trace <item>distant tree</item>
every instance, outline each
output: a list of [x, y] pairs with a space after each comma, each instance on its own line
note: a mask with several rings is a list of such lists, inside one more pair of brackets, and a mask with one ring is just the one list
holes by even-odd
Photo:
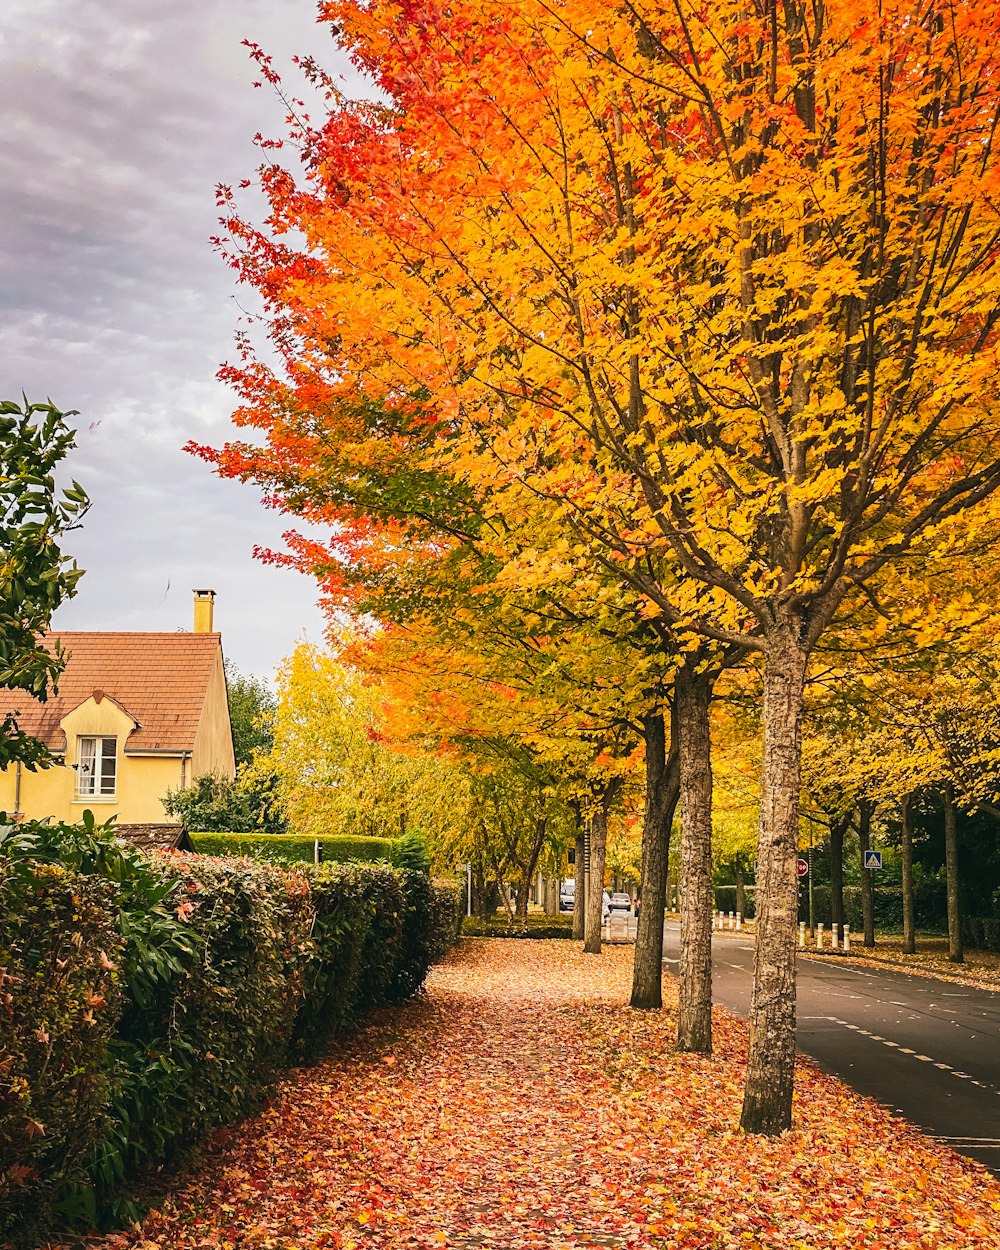
[[256, 752], [267, 753], [272, 749], [274, 738], [274, 722], [277, 706], [277, 698], [264, 681], [256, 676], [244, 674], [228, 659], [225, 664], [229, 706], [237, 768], [250, 763]]
[[234, 780], [209, 773], [197, 777], [190, 787], [168, 791], [163, 801], [167, 814], [180, 818], [186, 828], [193, 831], [247, 833], [256, 832], [287, 833], [287, 824], [276, 791], [275, 776], [256, 768], [251, 775], [245, 774]]
[[[50, 403], [30, 405], [25, 399], [23, 407], [14, 401], [0, 401], [0, 688], [23, 690], [44, 702], [67, 662], [60, 648], [46, 649], [40, 641], [57, 606], [74, 595], [83, 571], [60, 549], [62, 535], [77, 527], [89, 505], [88, 497], [76, 481], [58, 495], [52, 473], [76, 443], [65, 414]], [[17, 710], [0, 719], [0, 769], [16, 761], [33, 771], [52, 762], [50, 754], [41, 742], [26, 735], [18, 726]]]

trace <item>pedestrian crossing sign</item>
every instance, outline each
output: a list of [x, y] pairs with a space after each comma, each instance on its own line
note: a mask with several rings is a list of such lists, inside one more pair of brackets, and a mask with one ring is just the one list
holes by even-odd
[[882, 862], [882, 851], [868, 850], [864, 852], [863, 865], [864, 869], [881, 869], [883, 865]]

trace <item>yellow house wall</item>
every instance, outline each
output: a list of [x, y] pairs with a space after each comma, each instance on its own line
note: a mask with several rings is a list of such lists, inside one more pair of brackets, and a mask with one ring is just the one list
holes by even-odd
[[[120, 823], [173, 823], [176, 819], [165, 814], [162, 801], [167, 789], [176, 789], [182, 783], [182, 759], [174, 757], [130, 757], [124, 754], [127, 738], [136, 723], [109, 699], [103, 699], [99, 704], [90, 698], [66, 716], [61, 723], [66, 735], [66, 763], [35, 772], [21, 771], [19, 809], [26, 819], [79, 820], [84, 810], [91, 809], [100, 822], [115, 815]], [[117, 791], [114, 797], [75, 795], [77, 772], [70, 766], [77, 763], [78, 738], [83, 735], [117, 737]], [[16, 765], [0, 772], [0, 811], [15, 812]], [[189, 761], [185, 770], [187, 782], [191, 779]]]
[[222, 655], [220, 648], [208, 682], [205, 699], [193, 749], [189, 779], [208, 773], [213, 773], [231, 779], [235, 777], [236, 769], [227, 692]]

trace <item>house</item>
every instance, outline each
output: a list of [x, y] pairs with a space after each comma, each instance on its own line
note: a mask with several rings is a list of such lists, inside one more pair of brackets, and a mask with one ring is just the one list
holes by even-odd
[[69, 659], [55, 691], [44, 704], [22, 690], [0, 690], [0, 719], [16, 710], [21, 729], [44, 742], [57, 759], [57, 765], [33, 773], [16, 764], [0, 772], [0, 809], [16, 820], [50, 818], [60, 821], [77, 821], [88, 807], [99, 821], [116, 816], [124, 835], [134, 826], [135, 841], [177, 846], [183, 838], [179, 822], [166, 814], [162, 802], [167, 790], [189, 785], [194, 778], [209, 771], [233, 779], [235, 762], [220, 634], [213, 632], [214, 590], [195, 590], [193, 632], [62, 632], [45, 635], [46, 646], [59, 638]]

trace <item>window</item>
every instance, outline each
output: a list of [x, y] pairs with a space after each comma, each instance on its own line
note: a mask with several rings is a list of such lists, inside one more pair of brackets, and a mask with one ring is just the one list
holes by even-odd
[[116, 769], [117, 739], [113, 737], [79, 737], [78, 742], [77, 793], [79, 797], [110, 798], [116, 794]]

